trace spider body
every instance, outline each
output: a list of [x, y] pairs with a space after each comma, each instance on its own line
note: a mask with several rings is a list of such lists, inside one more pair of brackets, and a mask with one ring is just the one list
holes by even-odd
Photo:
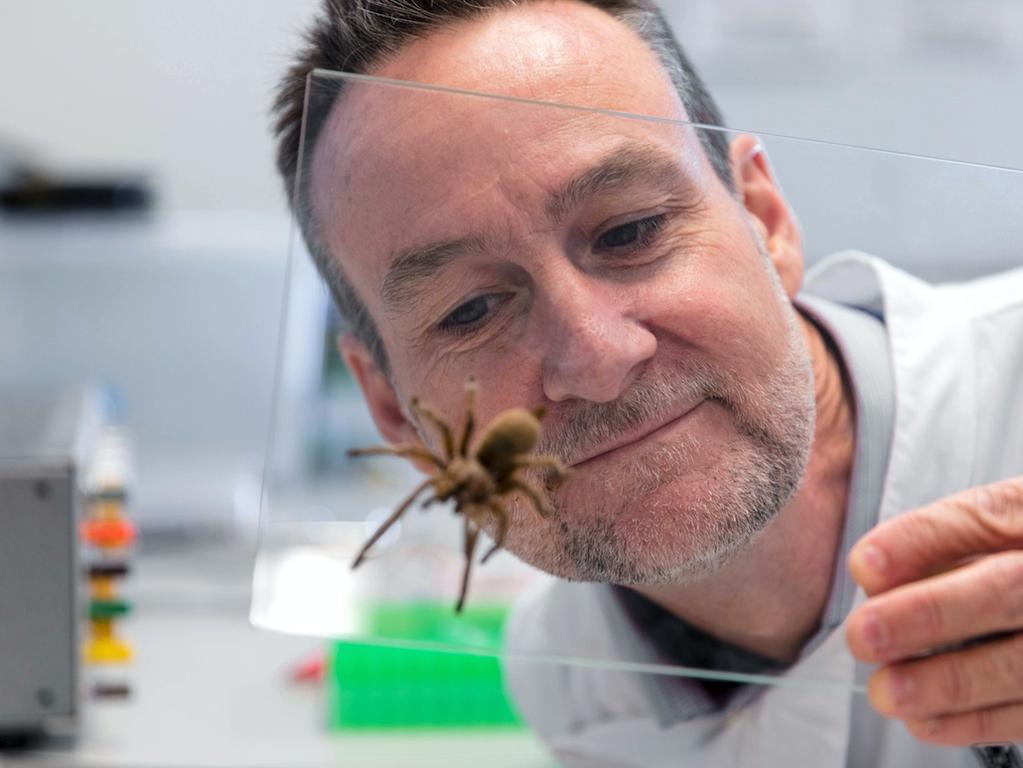
[[540, 437], [542, 412], [535, 413], [522, 408], [511, 408], [495, 417], [476, 452], [475, 457], [478, 463], [499, 482], [514, 473], [518, 466], [517, 461], [520, 457], [530, 455], [535, 449]]
[[357, 568], [374, 544], [412, 505], [420, 495], [428, 490], [433, 491], [422, 503], [423, 507], [439, 502], [454, 501], [455, 513], [463, 516], [465, 565], [456, 611], [461, 611], [466, 596], [471, 565], [479, 533], [486, 523], [493, 522], [495, 530], [493, 547], [481, 558], [483, 563], [503, 545], [508, 523], [505, 505], [513, 494], [525, 496], [542, 516], [550, 514], [541, 492], [520, 477], [522, 471], [530, 467], [544, 468], [558, 481], [569, 472], [556, 458], [533, 455], [541, 434], [542, 409], [513, 408], [500, 413], [486, 429], [475, 452], [469, 452], [474, 429], [475, 380], [467, 381], [464, 426], [456, 442], [452, 426], [434, 409], [416, 399], [412, 399], [412, 410], [420, 421], [430, 424], [440, 436], [443, 450], [436, 452], [421, 444], [408, 444], [351, 450], [349, 456], [392, 455], [424, 461], [435, 470], [406, 498], [363, 545], [352, 564]]

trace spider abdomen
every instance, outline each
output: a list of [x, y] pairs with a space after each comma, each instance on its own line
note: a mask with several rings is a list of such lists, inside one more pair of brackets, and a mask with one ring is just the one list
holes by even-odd
[[475, 456], [479, 463], [493, 475], [497, 477], [504, 477], [516, 467], [516, 460], [531, 453], [536, 446], [540, 432], [540, 422], [532, 412], [523, 408], [511, 408], [495, 418], [481, 442]]

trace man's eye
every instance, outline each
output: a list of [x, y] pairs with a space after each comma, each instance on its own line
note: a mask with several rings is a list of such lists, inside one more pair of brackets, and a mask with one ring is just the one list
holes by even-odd
[[648, 245], [653, 236], [664, 222], [664, 215], [659, 215], [626, 223], [612, 228], [601, 235], [597, 240], [597, 248], [601, 250], [617, 250]]
[[497, 301], [497, 297], [490, 295], [483, 295], [463, 303], [442, 320], [440, 326], [442, 330], [461, 331], [472, 329], [486, 316]]

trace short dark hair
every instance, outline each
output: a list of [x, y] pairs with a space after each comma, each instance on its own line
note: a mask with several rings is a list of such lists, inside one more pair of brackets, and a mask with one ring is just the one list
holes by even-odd
[[[305, 199], [305, 189], [295, 190], [306, 98], [307, 78], [314, 69], [362, 73], [396, 53], [406, 44], [452, 22], [476, 18], [492, 11], [520, 4], [520, 0], [324, 0], [323, 8], [305, 33], [305, 43], [279, 85], [273, 111], [277, 141], [277, 167], [283, 178], [288, 199], [300, 226], [307, 246], [322, 277], [328, 282], [338, 310], [350, 330], [366, 347], [381, 370], [389, 374], [389, 362], [378, 331], [368, 311], [344, 273], [343, 267], [324, 244], [312, 211]], [[674, 85], [690, 121], [706, 125], [724, 125], [720, 111], [681, 48], [660, 9], [650, 0], [581, 0], [608, 13], [639, 35], [655, 54]], [[717, 175], [729, 190], [735, 191], [730, 169], [728, 139], [722, 131], [702, 130], [698, 132], [704, 150]], [[303, 154], [308, 165], [328, 110], [321, 103], [317, 111], [321, 119], [307, 121]], [[337, 100], [340, 82], [332, 85], [330, 99]]]

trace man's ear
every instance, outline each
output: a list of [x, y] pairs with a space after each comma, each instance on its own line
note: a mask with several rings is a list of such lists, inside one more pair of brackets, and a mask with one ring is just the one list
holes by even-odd
[[803, 259], [801, 239], [798, 225], [775, 180], [765, 153], [757, 137], [747, 134], [742, 134], [733, 139], [730, 146], [730, 156], [737, 194], [751, 216], [752, 222], [761, 235], [787, 294], [792, 298], [801, 287], [803, 276]]
[[379, 368], [368, 349], [353, 334], [347, 333], [338, 337], [338, 348], [343, 360], [355, 378], [361, 389], [377, 428], [383, 438], [390, 444], [421, 442], [413, 424], [407, 420], [399, 399], [389, 379]]

